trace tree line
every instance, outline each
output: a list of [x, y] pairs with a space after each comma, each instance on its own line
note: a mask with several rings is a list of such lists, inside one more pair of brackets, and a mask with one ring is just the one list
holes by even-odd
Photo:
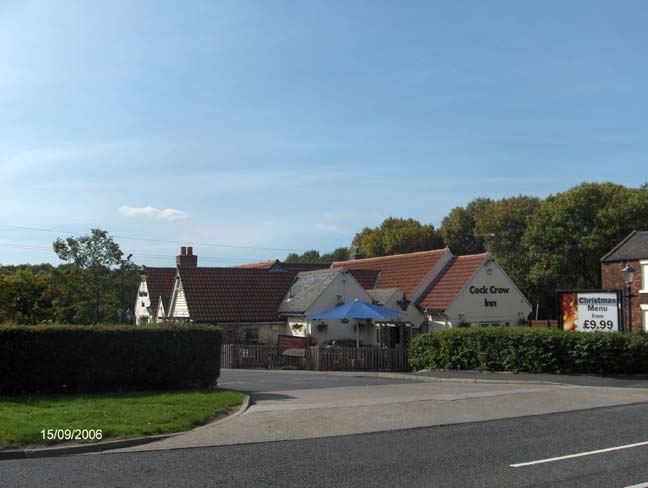
[[564, 192], [553, 194], [544, 199], [523, 195], [496, 200], [480, 197], [463, 206], [453, 208], [436, 229], [432, 224], [424, 224], [415, 219], [390, 217], [374, 228], [367, 227], [356, 233], [349, 248], [343, 247], [322, 255], [315, 251], [288, 255], [287, 262], [324, 262], [350, 259], [356, 249], [363, 257], [371, 257], [436, 249], [448, 246], [455, 255], [475, 254], [489, 251], [533, 304], [539, 308], [541, 318], [555, 318], [555, 294], [558, 289], [583, 288], [601, 288], [600, 259], [633, 230], [648, 230], [648, 184], [636, 188], [610, 183], [583, 183]]
[[65, 263], [58, 266], [49, 264], [8, 266], [0, 266], [0, 322], [9, 322], [23, 324], [52, 323], [86, 324], [97, 323], [115, 323], [128, 321], [127, 314], [133, 303], [139, 283], [138, 267], [128, 259], [123, 259], [123, 252], [105, 230], [93, 229], [89, 235], [56, 240], [53, 244], [53, 250]]

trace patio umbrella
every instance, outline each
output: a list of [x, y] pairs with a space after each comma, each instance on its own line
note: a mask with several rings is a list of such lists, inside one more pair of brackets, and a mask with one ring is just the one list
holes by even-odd
[[[308, 317], [309, 320], [336, 319], [392, 319], [404, 315], [403, 312], [390, 309], [377, 305], [361, 301], [356, 299], [341, 306], [338, 306], [318, 314]], [[356, 345], [359, 347], [358, 327], [356, 327]]]

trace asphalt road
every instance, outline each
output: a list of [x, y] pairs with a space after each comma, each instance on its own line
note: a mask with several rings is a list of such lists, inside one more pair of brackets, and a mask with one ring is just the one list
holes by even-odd
[[244, 391], [249, 393], [311, 389], [350, 387], [377, 385], [410, 383], [410, 380], [405, 380], [382, 378], [345, 376], [341, 375], [330, 375], [296, 371], [258, 370], [229, 370], [222, 370], [218, 382], [220, 387]]
[[638, 405], [466, 424], [307, 440], [136, 453], [98, 454], [69, 457], [0, 461], [0, 485], [10, 487], [118, 487], [234, 486], [295, 487], [389, 486], [426, 487], [520, 487], [524, 486], [569, 487], [624, 487], [648, 482], [648, 445], [516, 468], [509, 465], [648, 441], [648, 404]]

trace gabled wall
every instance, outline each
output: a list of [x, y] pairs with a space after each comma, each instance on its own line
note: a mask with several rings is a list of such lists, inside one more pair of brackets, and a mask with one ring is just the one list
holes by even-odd
[[[364, 289], [348, 271], [342, 269], [328, 286], [312, 304], [304, 315], [287, 317], [286, 334], [301, 336], [312, 335], [321, 344], [328, 340], [356, 340], [356, 334], [354, 326], [356, 321], [351, 320], [347, 323], [343, 323], [339, 320], [310, 321], [305, 318], [320, 313], [339, 305], [338, 296], [342, 302], [346, 303], [355, 299], [371, 303], [371, 298]], [[360, 327], [359, 334], [360, 343], [368, 344], [371, 340], [371, 327]], [[327, 324], [327, 331], [319, 331], [317, 326], [323, 322]], [[304, 325], [299, 331], [294, 329], [295, 323]]]
[[173, 289], [171, 303], [170, 302], [168, 317], [175, 318], [188, 318], [190, 317], [185, 295], [179, 275], [176, 275], [175, 283]]
[[479, 322], [507, 322], [511, 326], [516, 326], [531, 313], [532, 307], [526, 298], [499, 265], [491, 260], [486, 260], [449, 306], [446, 312], [449, 327], [457, 327], [462, 321], [467, 322], [474, 326], [480, 326]]
[[[136, 303], [134, 308], [135, 314], [136, 325], [140, 325], [147, 322], [151, 322], [150, 314], [148, 308], [150, 305], [150, 298], [146, 281], [141, 281], [138, 290]], [[140, 296], [145, 293], [147, 295]]]

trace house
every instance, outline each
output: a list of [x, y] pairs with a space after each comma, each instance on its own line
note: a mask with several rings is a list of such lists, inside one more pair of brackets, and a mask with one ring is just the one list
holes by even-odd
[[330, 267], [332, 263], [302, 263], [282, 262], [277, 259], [273, 260], [269, 260], [265, 261], [234, 266], [233, 268], [264, 269], [274, 270], [299, 271], [308, 271], [313, 270], [326, 269]]
[[[411, 333], [463, 326], [515, 326], [523, 324], [531, 311], [531, 305], [518, 288], [488, 253], [464, 256], [454, 256], [448, 248], [382, 257], [359, 259], [333, 263], [333, 268], [345, 267], [351, 271], [375, 271], [375, 280], [364, 280], [363, 285], [376, 301], [391, 309], [400, 302], [407, 305], [407, 319], [398, 325], [400, 334], [390, 331], [387, 343], [402, 342], [408, 338], [406, 327], [411, 326]], [[399, 300], [395, 299], [401, 291], [403, 295]]]
[[206, 323], [224, 327], [224, 342], [272, 342], [285, 327], [285, 321], [279, 317], [278, 309], [295, 276], [294, 272], [278, 269], [189, 267], [178, 265], [174, 280], [166, 321], [189, 321], [193, 323]]
[[177, 267], [184, 266], [197, 267], [197, 256], [193, 254], [193, 248], [182, 246], [179, 254], [176, 258], [176, 267], [151, 267], [143, 266], [134, 309], [136, 325], [140, 325], [157, 322], [168, 314], [168, 306], [174, 283]]
[[621, 269], [628, 265], [632, 266], [636, 272], [630, 288], [632, 295], [631, 305], [632, 325], [632, 332], [648, 331], [648, 231], [633, 231], [601, 259], [602, 288], [622, 290], [625, 297], [626, 287], [621, 274]]
[[[300, 272], [295, 277], [291, 284], [278, 309], [279, 313], [286, 321], [286, 329], [283, 333], [291, 335], [313, 337], [320, 345], [328, 340], [355, 340], [356, 334], [354, 328], [355, 324], [345, 323], [340, 320], [312, 321], [307, 318], [355, 299], [371, 303], [371, 298], [363, 286], [356, 280], [351, 272], [344, 268], [320, 271]], [[362, 343], [367, 343], [371, 340], [369, 327], [359, 331]]]
[[525, 324], [528, 316], [531, 312], [532, 306], [515, 284], [495, 261], [489, 253], [453, 257], [439, 275], [435, 277], [428, 288], [417, 302], [418, 307], [427, 317], [426, 330], [432, 330], [463, 326], [479, 327], [502, 326], [516, 326]]

